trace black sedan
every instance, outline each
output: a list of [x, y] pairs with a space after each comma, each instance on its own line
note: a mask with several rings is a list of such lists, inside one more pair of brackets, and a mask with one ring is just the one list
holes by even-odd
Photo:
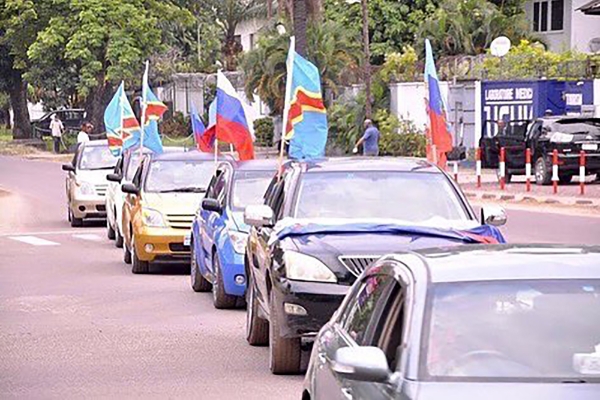
[[[478, 227], [480, 223], [458, 187], [443, 171], [425, 161], [413, 159], [335, 159], [311, 164], [290, 163], [280, 179], [274, 178], [266, 194], [266, 204], [246, 207], [245, 220], [251, 227], [246, 248], [247, 310], [246, 338], [251, 345], [270, 345], [270, 366], [273, 373], [300, 373], [302, 339], [310, 339], [326, 323], [337, 308], [351, 285], [366, 266], [383, 254], [401, 250], [479, 242], [480, 237], [454, 231], [434, 229], [439, 227], [469, 229]], [[503, 211], [486, 209], [482, 220], [500, 225], [506, 220]]]
[[354, 285], [340, 308], [315, 340], [302, 399], [389, 399], [418, 400], [437, 399], [476, 400], [563, 399], [592, 400], [600, 397], [600, 247], [572, 247], [528, 245], [514, 246], [503, 245], [484, 247], [467, 246], [426, 250], [386, 256], [368, 269]]

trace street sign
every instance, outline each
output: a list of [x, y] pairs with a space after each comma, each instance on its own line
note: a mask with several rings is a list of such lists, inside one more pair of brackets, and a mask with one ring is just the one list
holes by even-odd
[[498, 57], [502, 57], [507, 54], [511, 47], [511, 43], [508, 38], [504, 36], [500, 36], [493, 40], [490, 47], [491, 54]]

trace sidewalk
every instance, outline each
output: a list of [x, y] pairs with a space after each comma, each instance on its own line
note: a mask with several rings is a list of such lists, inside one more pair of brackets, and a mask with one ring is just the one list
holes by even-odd
[[593, 177], [588, 176], [585, 187], [585, 194], [581, 195], [577, 176], [570, 184], [559, 184], [558, 193], [554, 195], [552, 185], [544, 186], [537, 185], [532, 181], [531, 191], [526, 192], [525, 176], [513, 177], [513, 181], [505, 186], [505, 190], [501, 190], [495, 170], [482, 170], [482, 186], [477, 189], [475, 170], [467, 168], [459, 168], [458, 182], [465, 193], [470, 199], [503, 201], [510, 202], [523, 202], [549, 204], [555, 204], [575, 206], [600, 207], [600, 180], [592, 181]]

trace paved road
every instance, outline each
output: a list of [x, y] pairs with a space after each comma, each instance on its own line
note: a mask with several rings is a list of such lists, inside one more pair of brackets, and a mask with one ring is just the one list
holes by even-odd
[[[216, 311], [209, 296], [190, 291], [185, 269], [162, 268], [153, 275], [135, 277], [121, 261], [121, 253], [104, 236], [104, 229], [99, 225], [72, 230], [66, 222], [62, 171], [57, 163], [26, 161], [0, 157], [0, 398], [144, 397], [149, 398], [263, 399], [299, 399], [302, 377], [273, 377], [268, 371], [267, 349], [248, 347], [243, 336], [245, 314], [242, 310]], [[556, 242], [600, 244], [600, 219], [510, 210], [506, 234], [512, 241]]]

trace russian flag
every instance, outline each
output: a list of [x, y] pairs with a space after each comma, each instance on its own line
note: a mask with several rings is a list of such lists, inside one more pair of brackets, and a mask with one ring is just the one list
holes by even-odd
[[198, 150], [205, 152], [212, 152], [214, 149], [214, 130], [210, 131], [206, 129], [204, 124], [198, 113], [194, 104], [192, 104], [192, 108], [191, 117], [192, 127], [194, 136]]
[[233, 86], [223, 73], [220, 70], [217, 75], [217, 83], [216, 98], [217, 102], [216, 109], [216, 138], [221, 141], [232, 144], [238, 153], [240, 160], [245, 160], [254, 159], [254, 150], [252, 137], [242, 103]]
[[[451, 136], [446, 115], [446, 109], [441, 92], [432, 52], [430, 41], [426, 39], [425, 47], [426, 49], [425, 82], [428, 94], [427, 112], [429, 116], [430, 122], [427, 132], [428, 141], [427, 156], [430, 161], [436, 161], [438, 165], [443, 168], [446, 166], [446, 152], [452, 151], [452, 136]], [[435, 145], [435, 155], [433, 145]]]

